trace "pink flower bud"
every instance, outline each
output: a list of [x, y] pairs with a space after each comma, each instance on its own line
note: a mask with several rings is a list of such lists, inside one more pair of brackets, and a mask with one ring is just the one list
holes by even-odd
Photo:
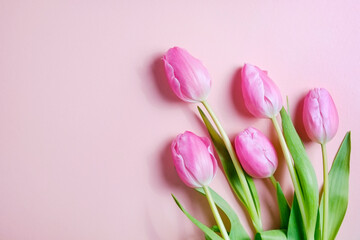
[[217, 169], [217, 162], [215, 157], [213, 151], [210, 140], [205, 137], [200, 137], [191, 132], [187, 131], [186, 132], [177, 136], [174, 140], [172, 144], [172, 153], [175, 167], [178, 174], [182, 181], [189, 187], [196, 188], [208, 185], [212, 180], [216, 173]]
[[241, 73], [242, 81], [242, 91], [245, 104], [250, 113], [257, 117], [262, 118], [271, 118], [276, 116], [280, 111], [282, 107], [282, 97], [280, 91], [273, 81], [269, 78], [266, 71], [264, 71], [253, 65], [245, 64], [243, 68]]
[[184, 49], [177, 47], [169, 49], [163, 58], [165, 69], [166, 74], [170, 85], [172, 89], [177, 96], [184, 101], [189, 102], [200, 102], [206, 100], [211, 87], [211, 80], [208, 71], [200, 61], [192, 56]]
[[245, 171], [251, 176], [257, 178], [266, 178], [272, 176], [275, 171], [277, 167], [278, 163], [276, 152], [273, 146], [266, 136], [256, 129], [251, 127], [249, 127], [237, 135], [235, 139], [235, 147], [237, 155], [242, 166]]
[[323, 88], [316, 88], [309, 91], [305, 98], [304, 102], [303, 115], [303, 121], [305, 129], [310, 139], [319, 143], [323, 144], [331, 140], [335, 135], [337, 131], [339, 122], [338, 113], [333, 100], [331, 96], [327, 90]]

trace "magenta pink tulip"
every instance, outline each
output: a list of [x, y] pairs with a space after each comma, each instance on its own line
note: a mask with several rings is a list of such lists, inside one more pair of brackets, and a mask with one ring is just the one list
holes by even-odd
[[278, 163], [276, 152], [273, 146], [266, 136], [256, 129], [251, 127], [249, 127], [237, 135], [235, 139], [235, 147], [237, 155], [242, 166], [245, 171], [251, 176], [257, 178], [266, 178], [272, 176], [275, 171], [277, 167]]
[[305, 98], [304, 102], [303, 115], [303, 121], [305, 129], [310, 139], [316, 142], [323, 144], [331, 140], [335, 135], [337, 131], [339, 122], [338, 113], [333, 100], [331, 96], [327, 90], [322, 88], [316, 88], [309, 91]]
[[175, 167], [178, 174], [181, 179], [186, 185], [190, 187], [195, 188], [206, 186], [211, 182], [216, 173], [218, 165], [215, 157], [213, 151], [210, 140], [205, 137], [200, 137], [191, 132], [187, 131], [186, 132], [177, 136], [174, 140], [172, 144], [172, 153]]
[[267, 72], [262, 70], [255, 66], [250, 64], [245, 64], [243, 68], [241, 73], [242, 79], [242, 91], [245, 104], [250, 113], [257, 117], [262, 118], [272, 118], [276, 116], [280, 111], [282, 107], [282, 97], [279, 89], [272, 80], [268, 77]]
[[192, 56], [184, 49], [177, 47], [169, 49], [163, 58], [165, 69], [166, 74], [170, 85], [172, 89], [177, 96], [184, 101], [189, 102], [200, 102], [205, 101], [210, 91], [211, 85], [211, 81], [210, 76], [207, 70], [201, 62], [197, 59]]

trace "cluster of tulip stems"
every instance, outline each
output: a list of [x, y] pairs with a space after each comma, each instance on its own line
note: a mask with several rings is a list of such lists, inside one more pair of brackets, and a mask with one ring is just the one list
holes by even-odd
[[[218, 162], [212, 146], [214, 146], [226, 177], [235, 195], [243, 206], [250, 218], [255, 232], [255, 239], [326, 240], [335, 239], [346, 212], [348, 201], [350, 148], [351, 150], [350, 132], [346, 133], [329, 171], [326, 149], [326, 143], [334, 137], [337, 131], [339, 122], [338, 114], [333, 100], [328, 91], [322, 88], [315, 88], [306, 95], [303, 108], [303, 124], [310, 139], [320, 144], [323, 158], [323, 189], [319, 191], [316, 175], [313, 167], [288, 113], [284, 108], [281, 94], [278, 87], [268, 76], [267, 72], [253, 65], [245, 64], [241, 72], [241, 84], [244, 103], [250, 113], [258, 118], [270, 119], [275, 129], [292, 182], [294, 190], [294, 196], [291, 206], [286, 198], [279, 183], [273, 176], [278, 164], [278, 157], [273, 145], [261, 131], [252, 127], [247, 128], [236, 136], [233, 145], [208, 102], [207, 97], [211, 88], [211, 79], [207, 70], [201, 62], [189, 54], [185, 49], [175, 47], [168, 50], [163, 59], [165, 70], [170, 87], [179, 98], [186, 102], [202, 104], [205, 110], [197, 107], [211, 138], [201, 137], [189, 131], [179, 135], [173, 140], [171, 147], [175, 168], [182, 181], [189, 187], [193, 188], [207, 198], [217, 225], [210, 227], [203, 224], [190, 214], [173, 195], [174, 200], [187, 217], [205, 233], [205, 239], [245, 240], [250, 239], [249, 235], [244, 229], [237, 215], [228, 203], [209, 186], [218, 169]], [[278, 229], [264, 230], [262, 224], [259, 198], [253, 178], [269, 178], [273, 184], [276, 193], [281, 223]], [[226, 229], [218, 210], [221, 209], [230, 222], [230, 228]], [[276, 117], [281, 114], [281, 125]]]

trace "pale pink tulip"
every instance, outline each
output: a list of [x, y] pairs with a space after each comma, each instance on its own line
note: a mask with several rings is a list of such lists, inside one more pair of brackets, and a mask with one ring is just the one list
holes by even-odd
[[331, 96], [327, 90], [323, 88], [316, 88], [309, 91], [305, 98], [304, 102], [303, 113], [303, 121], [305, 129], [310, 139], [319, 143], [323, 144], [331, 140], [335, 135], [338, 129], [339, 119], [337, 110], [333, 100]]
[[242, 91], [245, 104], [250, 113], [257, 117], [262, 118], [272, 118], [276, 116], [280, 111], [282, 107], [282, 97], [279, 89], [272, 80], [268, 77], [267, 72], [262, 70], [255, 66], [250, 64], [245, 64], [243, 68], [241, 73], [242, 81]]
[[177, 47], [173, 47], [167, 51], [163, 58], [165, 69], [166, 74], [170, 85], [172, 89], [177, 96], [184, 101], [189, 102], [200, 102], [205, 101], [210, 91], [211, 85], [211, 81], [210, 76], [207, 70], [201, 62], [197, 59], [192, 56], [184, 49]]
[[265, 135], [255, 128], [249, 127], [237, 135], [235, 139], [235, 147], [237, 155], [242, 166], [245, 171], [251, 176], [257, 178], [266, 178], [272, 176], [275, 171], [277, 167], [278, 163], [276, 152], [272, 144]]
[[206, 186], [211, 182], [216, 173], [218, 165], [215, 157], [213, 151], [210, 140], [206, 137], [200, 137], [191, 132], [187, 131], [186, 132], [177, 136], [174, 140], [171, 147], [175, 167], [178, 174], [181, 179], [186, 185], [190, 187], [195, 188]]

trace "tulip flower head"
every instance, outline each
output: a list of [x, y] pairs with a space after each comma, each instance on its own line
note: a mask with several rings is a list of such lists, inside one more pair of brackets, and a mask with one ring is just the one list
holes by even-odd
[[211, 182], [216, 173], [218, 165], [211, 145], [211, 141], [206, 137], [200, 137], [191, 132], [187, 131], [186, 132], [177, 136], [172, 143], [172, 146], [171, 146], [174, 164], [177, 172], [182, 181], [189, 187], [196, 188], [206, 186]]
[[303, 121], [305, 129], [310, 139], [314, 141], [319, 143], [324, 144], [332, 139], [335, 135], [338, 129], [339, 119], [337, 110], [333, 100], [331, 96], [327, 90], [323, 88], [316, 88], [309, 91], [305, 98], [304, 102], [303, 113]]
[[210, 91], [211, 85], [211, 81], [210, 76], [207, 70], [201, 62], [197, 59], [192, 56], [184, 49], [177, 47], [169, 49], [163, 58], [166, 73], [169, 84], [173, 91], [178, 97], [184, 101], [189, 102], [200, 102], [205, 101]]
[[241, 73], [242, 83], [242, 91], [245, 104], [250, 113], [256, 117], [263, 118], [272, 118], [276, 116], [280, 111], [282, 107], [282, 97], [279, 89], [272, 80], [268, 77], [267, 72], [262, 70], [254, 65], [249, 64], [245, 64], [243, 68]]
[[251, 176], [257, 178], [266, 178], [272, 176], [275, 171], [277, 167], [278, 163], [276, 152], [272, 144], [265, 135], [255, 128], [249, 127], [237, 135], [235, 139], [235, 147], [237, 155], [242, 166], [245, 171]]

